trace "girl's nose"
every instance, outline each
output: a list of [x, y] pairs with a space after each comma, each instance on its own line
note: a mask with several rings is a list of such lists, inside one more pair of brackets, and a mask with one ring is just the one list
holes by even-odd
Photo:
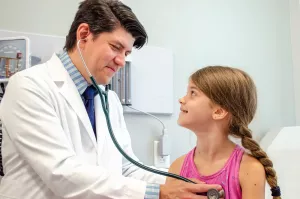
[[185, 102], [184, 97], [180, 98], [179, 99], [179, 103], [181, 104], [185, 104]]

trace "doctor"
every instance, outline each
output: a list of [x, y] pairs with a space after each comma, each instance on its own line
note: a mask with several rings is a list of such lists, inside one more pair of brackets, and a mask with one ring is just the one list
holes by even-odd
[[[77, 42], [81, 40], [79, 47], [90, 71], [100, 85], [106, 85], [119, 68], [125, 66], [125, 58], [131, 51], [132, 47], [140, 48], [146, 43], [147, 35], [143, 27], [129, 7], [118, 1], [100, 0], [87, 0], [81, 3], [66, 39], [65, 50], [61, 55], [54, 54], [50, 60], [45, 63], [20, 72], [11, 77], [1, 104], [0, 114], [3, 125], [3, 138], [2, 151], [5, 177], [1, 180], [0, 193], [0, 199], [60, 199], [64, 198], [73, 199], [97, 199], [112, 198], [116, 199], [171, 198], [203, 198], [194, 194], [196, 192], [205, 192], [211, 188], [221, 188], [216, 185], [194, 184], [179, 182], [164, 186], [165, 178], [148, 172], [138, 168], [123, 158], [110, 139], [100, 102], [99, 97], [92, 93], [92, 98], [88, 98], [88, 92], [93, 92], [90, 88], [90, 80], [81, 60], [76, 46]], [[124, 121], [122, 107], [116, 94], [110, 90], [108, 98], [110, 105], [110, 117], [116, 137], [125, 151], [132, 157], [136, 158], [132, 150], [130, 137]], [[89, 111], [90, 106], [95, 106], [93, 113]]]

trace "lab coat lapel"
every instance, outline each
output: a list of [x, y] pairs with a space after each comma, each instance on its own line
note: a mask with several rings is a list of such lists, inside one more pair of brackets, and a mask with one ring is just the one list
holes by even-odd
[[[108, 144], [107, 139], [108, 141], [108, 129], [105, 116], [103, 110], [102, 111], [102, 106], [99, 94], [98, 94], [95, 99], [94, 101], [95, 105], [96, 126], [97, 137], [98, 149], [98, 160], [101, 161], [101, 164], [105, 164], [106, 161], [105, 161], [108, 157], [105, 156], [105, 154], [109, 154], [109, 152], [111, 149], [107, 146]], [[100, 89], [104, 90], [104, 88], [103, 86], [99, 86]]]
[[47, 62], [49, 72], [54, 82], [57, 86], [61, 94], [66, 100], [76, 113], [83, 124], [94, 145], [94, 146], [97, 150], [97, 145], [96, 140], [90, 121], [82, 100], [82, 99], [74, 83], [68, 73], [65, 69], [62, 63], [58, 57], [54, 54], [51, 59]]

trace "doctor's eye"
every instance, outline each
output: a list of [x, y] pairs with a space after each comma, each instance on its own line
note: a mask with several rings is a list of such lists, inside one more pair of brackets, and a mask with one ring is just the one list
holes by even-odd
[[120, 47], [119, 47], [115, 45], [111, 44], [111, 48], [116, 51], [120, 51]]

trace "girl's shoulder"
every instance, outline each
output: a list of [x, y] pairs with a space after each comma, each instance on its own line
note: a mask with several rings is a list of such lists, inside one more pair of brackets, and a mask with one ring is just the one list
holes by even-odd
[[[167, 172], [175, 174], [180, 175], [181, 171], [183, 165], [186, 160], [187, 156], [188, 158], [189, 153], [184, 155], [183, 155], [175, 160], [171, 165], [170, 164], [169, 171]], [[169, 177], [166, 179], [166, 183], [168, 183], [175, 180], [176, 179], [170, 178]]]
[[240, 167], [240, 174], [244, 174], [248, 172], [248, 171], [252, 169], [264, 171], [264, 167], [260, 161], [251, 155], [245, 152], [242, 157]]
[[171, 165], [169, 169], [169, 172], [176, 174], [180, 174], [181, 169], [184, 162], [187, 156], [187, 154], [183, 155], [175, 160]]

